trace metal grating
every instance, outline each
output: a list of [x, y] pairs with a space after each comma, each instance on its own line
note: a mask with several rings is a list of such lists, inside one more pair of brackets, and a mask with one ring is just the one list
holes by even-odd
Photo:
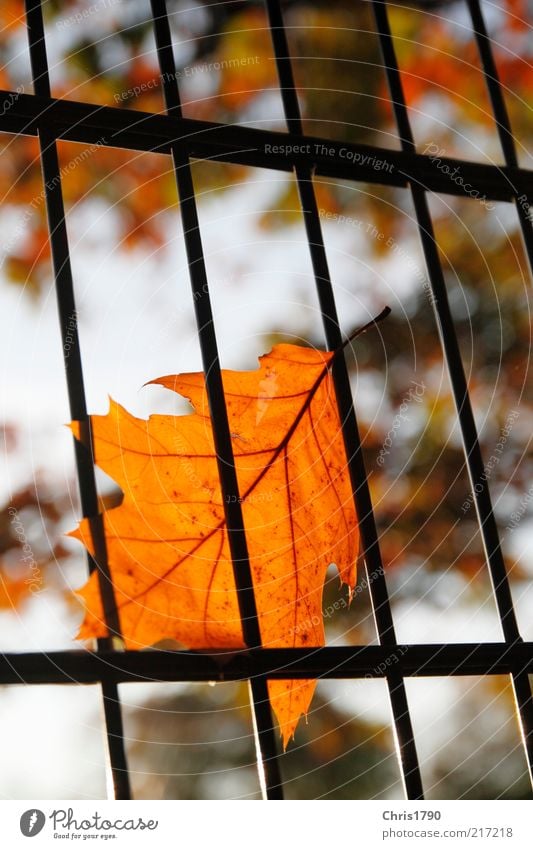
[[[39, 140], [62, 341], [79, 331], [68, 324], [75, 305], [56, 141], [62, 139], [141, 151], [164, 153], [172, 157], [211, 414], [243, 628], [248, 650], [240, 653], [127, 651], [115, 650], [113, 637], [120, 637], [120, 624], [107, 564], [102, 521], [98, 514], [95, 475], [79, 345], [72, 344], [66, 374], [72, 420], [80, 421], [82, 444], [74, 443], [83, 515], [89, 518], [97, 555], [89, 560], [89, 570], [97, 569], [110, 638], [99, 640], [96, 651], [11, 654], [0, 657], [0, 683], [98, 683], [102, 690], [109, 757], [117, 800], [131, 797], [117, 685], [122, 682], [159, 681], [249, 680], [263, 797], [272, 800], [284, 797], [277, 753], [277, 741], [267, 691], [267, 680], [289, 678], [359, 678], [369, 674], [386, 679], [406, 798], [423, 799], [422, 782], [405, 688], [405, 676], [511, 675], [530, 777], [533, 783], [533, 700], [527, 673], [533, 673], [533, 643], [525, 643], [520, 636], [488, 487], [477, 488], [484, 466], [428, 204], [427, 191], [461, 194], [461, 189], [431, 166], [427, 158], [416, 151], [388, 20], [387, 2], [371, 0], [401, 145], [401, 151], [351, 144], [350, 151], [381, 156], [394, 166], [389, 170], [377, 170], [338, 157], [296, 152], [281, 156], [265, 152], [267, 145], [308, 140], [312, 151], [324, 140], [304, 135], [280, 0], [265, 0], [288, 134], [186, 119], [182, 115], [166, 0], [150, 0], [167, 115], [160, 115], [53, 99], [51, 94], [41, 0], [25, 0], [34, 95], [18, 95], [0, 119], [0, 132], [38, 136]], [[463, 447], [503, 637], [502, 643], [403, 645], [397, 643], [347, 369], [343, 359], [336, 358], [333, 373], [354, 496], [359, 519], [374, 616], [380, 646], [308, 649], [262, 649], [224, 394], [190, 163], [191, 158], [217, 160], [295, 172], [328, 349], [335, 349], [342, 340], [313, 182], [313, 174], [410, 188], [432, 293], [432, 299], [460, 425]], [[459, 165], [466, 179], [490, 199], [515, 203], [528, 257], [533, 269], [533, 227], [522, 198], [533, 199], [533, 173], [519, 168], [512, 133], [479, 0], [466, 0], [505, 160], [502, 168], [443, 158], [451, 167]], [[392, 670], [385, 662], [394, 650], [398, 661]], [[341, 146], [328, 138], [328, 149]]]

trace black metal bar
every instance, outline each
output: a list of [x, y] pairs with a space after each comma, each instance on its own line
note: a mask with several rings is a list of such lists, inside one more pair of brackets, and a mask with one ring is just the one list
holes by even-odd
[[[490, 41], [479, 0], [467, 0], [474, 33], [482, 65], [486, 85], [491, 103], [499, 138], [506, 164], [512, 167], [518, 167], [518, 160], [515, 141]], [[515, 196], [515, 200], [524, 244], [529, 262], [530, 272], [533, 276], [533, 208], [531, 204], [533, 192], [528, 196], [527, 192], [520, 196]]]
[[[217, 343], [201, 237], [189, 155], [182, 147], [173, 146], [172, 152], [195, 310], [220, 481], [225, 513], [227, 532], [233, 565], [233, 570], [245, 643], [252, 649], [261, 645], [261, 636], [242, 510], [221, 372]], [[250, 687], [258, 751], [262, 764], [258, 764], [264, 796], [269, 799], [282, 799], [283, 795], [274, 727], [265, 679], [254, 677]], [[178, 119], [182, 117], [176, 69], [173, 54], [171, 34], [165, 0], [151, 0], [157, 50], [167, 114]]]
[[276, 731], [273, 721], [272, 712], [268, 690], [268, 675], [260, 673], [258, 669], [252, 668], [249, 677], [250, 702], [253, 707], [252, 712], [259, 778], [263, 798], [283, 800], [284, 796], [283, 782], [278, 757], [276, 738]]
[[[487, 481], [484, 485], [484, 465], [458, 342], [448, 300], [446, 287], [424, 186], [412, 180], [410, 186], [433, 297], [432, 301], [448, 370], [461, 431], [465, 457], [486, 558], [504, 638], [508, 643], [513, 645], [521, 640], [515, 613], [510, 587]], [[380, 0], [371, 0], [385, 68], [403, 148], [408, 152], [413, 152], [415, 147], [385, 3]], [[533, 705], [528, 681], [524, 673], [517, 672], [512, 675], [530, 777], [533, 787]]]
[[[509, 202], [522, 194], [533, 195], [533, 174], [527, 169], [468, 162], [448, 157], [441, 157], [443, 170], [437, 169], [426, 155], [354, 143], [346, 143], [314, 136], [299, 137], [292, 134], [165, 115], [16, 93], [0, 90], [0, 100], [14, 101], [0, 118], [0, 132], [37, 136], [39, 129], [45, 129], [52, 138], [138, 151], [149, 151], [169, 155], [172, 147], [182, 148], [191, 158], [221, 161], [289, 172], [299, 165], [314, 170], [316, 175], [367, 183], [406, 187], [409, 180], [416, 180], [431, 191], [463, 197], [464, 190], [446, 175], [444, 166], [449, 166], [450, 172], [460, 166], [462, 178], [490, 200]], [[375, 168], [378, 161], [384, 166]]]
[[[483, 69], [484, 77], [492, 107], [501, 146], [506, 164], [516, 168], [518, 164], [516, 146], [487, 29], [479, 0], [466, 0], [470, 14], [474, 33]], [[533, 703], [531, 686], [527, 674], [518, 673], [513, 676], [514, 693], [519, 714], [522, 718], [521, 729], [529, 766], [530, 778], [533, 788]], [[531, 204], [532, 193], [514, 197], [525, 250], [529, 265], [530, 275], [533, 279], [533, 208]]]
[[[344, 358], [336, 358], [332, 369], [348, 464], [358, 518], [370, 593], [379, 641], [389, 647], [396, 645], [394, 627], [379, 545], [378, 536], [372, 505], [347, 367]], [[342, 344], [342, 337], [323, 237], [319, 212], [312, 180], [312, 173], [307, 167], [297, 166], [295, 172], [328, 349], [335, 350]], [[398, 742], [398, 756], [407, 797], [411, 799], [423, 799], [423, 787], [404, 681], [394, 669], [386, 675], [393, 721]], [[303, 137], [303, 127], [284, 24], [279, 0], [266, 0], [268, 15], [285, 115], [289, 132], [297, 137]]]
[[[61, 176], [56, 141], [43, 129], [39, 132], [40, 151], [60, 325], [69, 403], [72, 419], [79, 423], [79, 439], [74, 440], [75, 458], [79, 485], [82, 514], [88, 519], [95, 552], [94, 556], [88, 554], [89, 571], [97, 570], [105, 620], [110, 635], [121, 637], [120, 623], [108, 563], [103, 520], [98, 510], [98, 499], [94, 469], [90, 420], [87, 414], [75, 300], [61, 183]], [[109, 758], [116, 798], [129, 799], [131, 795], [122, 734], [122, 721], [120, 705], [115, 685], [102, 682], [102, 691]], [[50, 98], [50, 87], [42, 12], [39, 0], [26, 0], [26, 14], [33, 82], [36, 93], [42, 97]], [[110, 640], [106, 639], [97, 643], [103, 648], [109, 648]], [[65, 345], [68, 335], [71, 345]]]
[[503, 675], [515, 672], [533, 674], [533, 642], [512, 644], [500, 643], [415, 644], [327, 647], [308, 649], [261, 649], [234, 651], [219, 651], [211, 650], [182, 652], [153, 650], [137, 651], [60, 651], [45, 653], [8, 653], [0, 655], [0, 685], [75, 684], [98, 684], [102, 679], [115, 685], [120, 683], [185, 682], [254, 680], [254, 676], [278, 680], [315, 678], [327, 680], [385, 678], [393, 665], [400, 677], [430, 678], [434, 677]]
[[[249, 680], [259, 754], [266, 778], [262, 785], [269, 798], [281, 798], [282, 791], [267, 680], [378, 677], [387, 679], [400, 750], [400, 758], [408, 796], [422, 798], [422, 789], [403, 677], [511, 674], [530, 774], [533, 769], [533, 700], [527, 674], [533, 674], [533, 644], [520, 638], [488, 488], [475, 492], [483, 472], [483, 462], [427, 201], [426, 191], [462, 196], [463, 189], [416, 151], [384, 1], [371, 0], [403, 150], [397, 151], [304, 135], [279, 0], [267, 1], [288, 134], [187, 119], [181, 111], [165, 0], [151, 0], [168, 115], [158, 115], [51, 98], [41, 4], [38, 0], [25, 0], [35, 95], [15, 94], [0, 120], [0, 132], [39, 136], [62, 340], [73, 339], [65, 364], [71, 417], [80, 423], [80, 440], [74, 443], [83, 515], [89, 519], [96, 553], [88, 568], [98, 570], [109, 633], [120, 634], [120, 624], [108, 568], [103, 522], [98, 510], [90, 422], [86, 408], [77, 320], [56, 143], [58, 139], [173, 155], [200, 339], [218, 453], [222, 492], [236, 496], [238, 492], [210, 303], [190, 165], [190, 158], [222, 161], [296, 173], [328, 348], [338, 347], [341, 336], [311, 174], [410, 188], [430, 278], [439, 331], [449, 370], [477, 512], [505, 643], [397, 646], [345, 361], [335, 364], [334, 375], [349, 466], [369, 571], [373, 569], [370, 590], [381, 646], [298, 649], [262, 649], [239, 499], [224, 499], [237, 507], [227, 517], [245, 640], [252, 648], [236, 652], [116, 652], [109, 639], [97, 641], [98, 652], [61, 652], [0, 655], [0, 684], [78, 683], [102, 685], [108, 749], [117, 799], [130, 796], [118, 686], [120, 682], [160, 681]], [[519, 167], [514, 138], [479, 0], [467, 0], [505, 161], [502, 167], [442, 158], [451, 171], [459, 166], [463, 177], [490, 200], [515, 202], [527, 254], [533, 267], [532, 173]]]
[[514, 167], [518, 165], [514, 138], [512, 132], [508, 113], [503, 95], [499, 78], [481, 8], [478, 0], [466, 0], [473, 26], [473, 30], [481, 60], [484, 76], [496, 123], [496, 127], [506, 162]]

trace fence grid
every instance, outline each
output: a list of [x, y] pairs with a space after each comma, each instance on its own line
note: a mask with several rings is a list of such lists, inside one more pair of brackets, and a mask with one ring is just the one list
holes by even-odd
[[[280, 0], [265, 0], [287, 130], [283, 133], [188, 119], [182, 113], [166, 0], [150, 0], [166, 113], [162, 115], [55, 99], [51, 92], [41, 0], [25, 0], [34, 95], [0, 91], [0, 99], [11, 97], [12, 105], [0, 118], [0, 132], [37, 136], [39, 143], [62, 343], [75, 340], [64, 357], [71, 418], [80, 423], [80, 441], [75, 441], [75, 456], [83, 516], [89, 519], [96, 555], [87, 557], [89, 571], [97, 570], [109, 637], [98, 640], [95, 651], [5, 654], [0, 656], [0, 684], [99, 684], [102, 695], [108, 758], [116, 799], [131, 799], [118, 684], [123, 682], [162, 681], [248, 680], [261, 787], [264, 799], [284, 798], [277, 739], [266, 687], [269, 679], [382, 677], [387, 685], [400, 769], [407, 799], [423, 799], [423, 787], [405, 686], [406, 677], [510, 675], [513, 685], [524, 750], [533, 788], [533, 700], [528, 675], [533, 673], [533, 644], [520, 636], [488, 486], [475, 487], [485, 469], [428, 203], [428, 191], [462, 195], [462, 189], [433, 166], [426, 155], [417, 154], [384, 0], [370, 0], [401, 145], [400, 151], [310, 137], [304, 132]], [[295, 173], [327, 346], [331, 351], [341, 345], [342, 339], [313, 181], [314, 175], [407, 188], [411, 193], [442, 347], [451, 382], [480, 532], [503, 636], [501, 643], [401, 645], [397, 642], [347, 367], [338, 357], [332, 369], [365, 561], [379, 645], [270, 650], [262, 647], [219, 361], [217, 342], [191, 170], [191, 159], [217, 160]], [[87, 409], [77, 327], [68, 321], [76, 309], [57, 148], [58, 139], [171, 155], [178, 193], [194, 303], [231, 552], [247, 651], [123, 651], [116, 645], [122, 631], [108, 566], [103, 522], [98, 510], [90, 418]], [[466, 180], [490, 200], [511, 202], [516, 206], [525, 248], [533, 271], [533, 228], [527, 205], [533, 197], [533, 173], [519, 167], [509, 119], [479, 0], [466, 0], [505, 162], [501, 167], [443, 157], [442, 161], [452, 167], [459, 165]], [[371, 157], [383, 159], [388, 167], [377, 170], [369, 164]], [[332, 154], [343, 146], [353, 154], [349, 160]], [[271, 150], [282, 143], [290, 149], [280, 156]], [[328, 157], [321, 154], [321, 144], [330, 150]]]

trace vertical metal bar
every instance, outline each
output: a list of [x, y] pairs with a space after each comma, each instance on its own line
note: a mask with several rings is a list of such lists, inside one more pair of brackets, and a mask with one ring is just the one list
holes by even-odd
[[[79, 423], [79, 441], [74, 439], [74, 446], [82, 512], [89, 522], [96, 556], [88, 555], [89, 571], [97, 569], [105, 619], [110, 635], [121, 637], [120, 623], [108, 563], [103, 520], [98, 511], [98, 501], [93, 458], [90, 419], [87, 414], [75, 300], [61, 183], [61, 175], [55, 138], [52, 133], [41, 132], [39, 136], [40, 154], [43, 176], [58, 308], [62, 338], [65, 370], [71, 417]], [[117, 686], [108, 682], [101, 682], [109, 762], [112, 774], [115, 796], [119, 799], [130, 799], [129, 777], [124, 747], [122, 718]], [[51, 96], [43, 20], [40, 0], [26, 0], [26, 16], [33, 81], [35, 93], [43, 98]], [[111, 637], [98, 641], [98, 648], [109, 648], [112, 642]], [[65, 345], [67, 334], [72, 338], [70, 349]]]
[[[500, 142], [506, 164], [511, 167], [519, 167], [516, 145], [495, 62], [490, 41], [479, 0], [467, 0], [467, 4], [471, 17], [473, 30], [482, 64], [485, 82], [491, 103]], [[522, 203], [519, 199], [518, 194], [514, 195], [523, 239], [529, 263], [531, 276], [533, 276], [533, 209], [530, 197], [522, 195]]]
[[472, 22], [474, 34], [481, 60], [485, 79], [496, 123], [497, 130], [506, 163], [511, 166], [518, 166], [515, 144], [497, 70], [479, 1], [480, 0], [466, 0]]
[[[219, 357], [190, 163], [187, 152], [175, 145], [172, 152], [191, 283], [215, 446], [224, 505], [227, 530], [244, 638], [248, 647], [259, 647], [261, 643], [260, 630], [237, 478], [221, 373]], [[260, 676], [251, 680], [250, 688], [257, 747], [262, 760], [258, 765], [263, 795], [269, 799], [282, 799], [283, 793], [275, 734], [266, 680]], [[181, 118], [181, 107], [166, 0], [151, 0], [157, 51], [167, 113]]]
[[[464, 452], [486, 558], [505, 642], [511, 644], [521, 642], [506, 568], [502, 552], [488, 485], [476, 486], [483, 481], [484, 466], [460, 351], [453, 321], [425, 190], [421, 185], [411, 181], [410, 186], [421, 240], [433, 296], [433, 305], [451, 384], [461, 430]], [[372, 0], [373, 11], [402, 146], [407, 153], [416, 152], [385, 2]], [[517, 670], [512, 676], [530, 776], [533, 786], [533, 706], [527, 674]]]
[[[347, 458], [364, 551], [366, 569], [379, 642], [394, 649], [397, 643], [379, 545], [378, 535], [367, 478], [348, 372], [344, 358], [336, 358], [332, 369]], [[328, 348], [334, 351], [342, 342], [342, 338], [311, 172], [306, 167], [296, 167], [295, 172]], [[401, 771], [407, 797], [411, 799], [423, 799], [423, 788], [404, 679], [392, 671], [386, 674]], [[286, 121], [289, 131], [295, 135], [303, 135], [303, 127], [284, 24], [279, 0], [266, 0], [268, 15]]]
[[[466, 0], [471, 17], [473, 30], [481, 60], [485, 82], [488, 92], [505, 161], [508, 166], [518, 167], [518, 160], [515, 141], [490, 41], [479, 0]], [[533, 788], [533, 707], [531, 686], [527, 674], [518, 670], [513, 676], [514, 693], [519, 713], [522, 717], [521, 730], [529, 764], [531, 784]], [[516, 193], [514, 199], [518, 215], [524, 245], [529, 264], [530, 274], [533, 278], [533, 224], [531, 198], [523, 194]]]

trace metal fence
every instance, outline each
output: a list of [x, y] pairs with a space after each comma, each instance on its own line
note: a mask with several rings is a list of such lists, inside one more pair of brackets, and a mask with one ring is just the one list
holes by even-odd
[[[409, 676], [511, 675], [529, 773], [533, 781], [533, 703], [528, 673], [533, 673], [533, 643], [524, 642], [520, 636], [488, 487], [475, 487], [485, 470], [428, 204], [428, 192], [462, 195], [462, 189], [416, 151], [390, 28], [386, 1], [371, 1], [402, 150], [350, 144], [351, 161], [336, 155], [342, 144], [304, 135], [280, 0], [265, 0], [288, 134], [183, 118], [166, 0], [150, 0], [167, 115], [161, 115], [54, 99], [51, 92], [41, 0], [25, 0], [34, 95], [18, 94], [0, 118], [0, 132], [38, 136], [39, 141], [61, 332], [70, 342], [66, 375], [72, 420], [81, 422], [81, 441], [75, 448], [83, 515], [90, 519], [96, 554], [89, 558], [89, 568], [98, 570], [109, 632], [121, 635], [106, 558], [106, 544], [98, 503], [77, 327], [68, 321], [76, 310], [57, 149], [58, 139], [172, 156], [216, 448], [232, 557], [247, 650], [218, 658], [216, 652], [121, 651], [114, 648], [112, 637], [99, 640], [96, 651], [8, 654], [0, 657], [0, 683], [94, 683], [101, 685], [109, 759], [117, 799], [131, 798], [118, 686], [122, 682], [164, 681], [249, 680], [263, 797], [283, 798], [283, 785], [267, 688], [268, 679], [384, 677], [387, 684], [400, 767], [407, 798], [423, 799], [423, 787], [404, 681]], [[497, 643], [401, 645], [397, 643], [347, 368], [342, 358], [335, 358], [333, 373], [360, 530], [379, 645], [301, 649], [262, 649], [224, 394], [190, 163], [193, 157], [295, 172], [328, 349], [336, 349], [342, 340], [313, 182], [313, 175], [408, 188], [412, 196], [441, 342], [451, 382], [485, 555], [504, 640]], [[515, 204], [529, 261], [533, 266], [533, 232], [528, 204], [533, 197], [533, 174], [518, 166], [515, 145], [479, 0], [466, 0], [506, 164], [501, 167], [443, 158], [452, 169], [459, 164], [465, 179], [489, 199]], [[390, 169], [375, 170], [368, 162], [372, 155], [390, 163]], [[282, 142], [295, 152], [279, 155], [270, 151]], [[329, 150], [326, 157], [319, 153], [323, 140]], [[393, 652], [397, 663], [386, 665]]]

